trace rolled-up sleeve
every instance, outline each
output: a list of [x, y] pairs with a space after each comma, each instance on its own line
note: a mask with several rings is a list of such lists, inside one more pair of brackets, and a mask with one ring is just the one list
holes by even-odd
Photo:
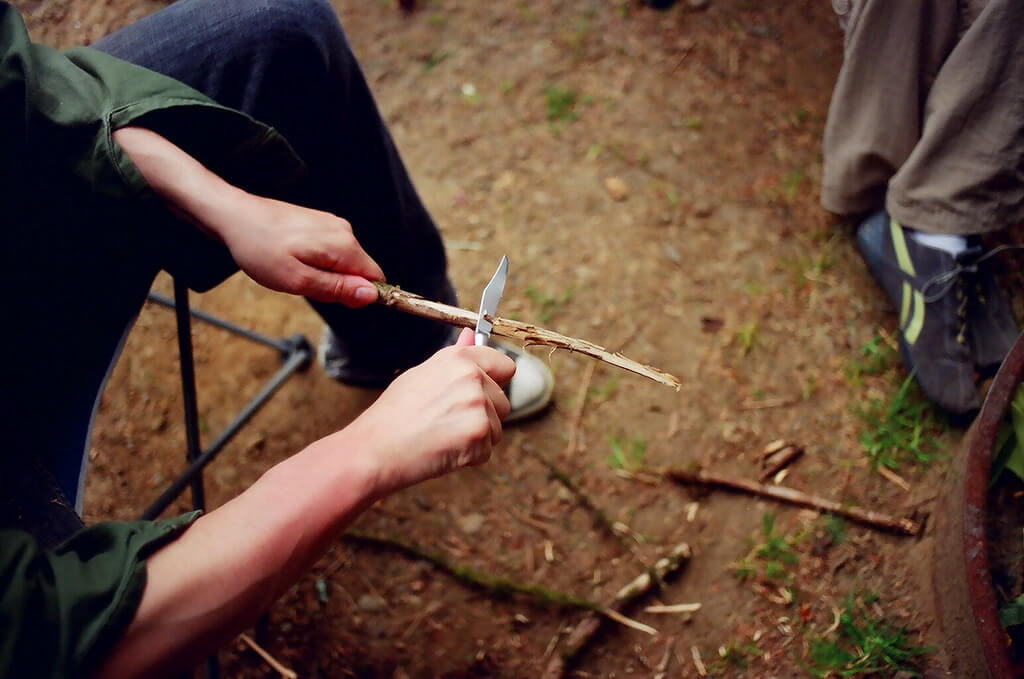
[[146, 583], [145, 557], [179, 535], [199, 514], [195, 513], [157, 522], [103, 523], [82, 530], [52, 550], [41, 550], [32, 536], [22, 531], [0, 531], [0, 662], [0, 677], [84, 677], [108, 651], [134, 617]]

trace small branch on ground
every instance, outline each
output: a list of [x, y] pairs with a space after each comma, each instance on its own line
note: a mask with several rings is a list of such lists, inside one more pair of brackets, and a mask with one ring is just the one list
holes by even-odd
[[789, 465], [792, 461], [801, 456], [804, 452], [802, 448], [793, 444], [788, 444], [765, 457], [762, 461], [765, 467], [760, 476], [760, 481], [764, 482]]
[[251, 648], [254, 651], [273, 669], [286, 679], [297, 679], [298, 675], [292, 670], [286, 667], [278, 661], [268, 652], [260, 646], [250, 637], [246, 633], [241, 633], [238, 638]]
[[578, 392], [576, 404], [569, 427], [569, 439], [565, 451], [565, 457], [568, 458], [584, 452], [583, 437], [583, 416], [590, 386], [596, 366], [595, 362], [588, 362], [585, 369], [584, 375]]
[[[496, 317], [486, 316], [493, 323], [492, 333], [504, 337], [519, 339], [527, 345], [541, 345], [564, 349], [585, 355], [648, 378], [671, 387], [678, 391], [682, 385], [679, 378], [653, 367], [645, 365], [582, 339], [568, 337], [527, 323]], [[463, 327], [475, 327], [478, 317], [477, 313], [456, 307], [428, 300], [390, 285], [378, 283], [378, 303], [415, 315]]]
[[895, 518], [878, 512], [844, 504], [831, 500], [811, 495], [786, 487], [759, 483], [751, 480], [703, 470], [691, 471], [675, 469], [665, 471], [666, 478], [681, 484], [715, 486], [769, 498], [782, 502], [812, 508], [824, 512], [840, 515], [857, 522], [892, 532], [915, 536], [920, 533], [921, 525], [910, 518]]
[[[423, 550], [396, 538], [372, 535], [352, 530], [343, 534], [342, 539], [396, 551], [415, 559], [426, 561], [464, 585], [484, 591], [496, 597], [519, 595], [539, 605], [578, 609], [611, 619], [625, 626], [656, 635], [656, 630], [621, 614], [617, 606], [604, 606], [581, 597], [538, 586], [520, 583], [504, 578], [481, 573], [468, 567], [452, 564], [440, 556]], [[680, 545], [686, 549], [686, 558], [689, 558], [689, 546]], [[660, 573], [658, 563], [651, 572]]]
[[[627, 551], [631, 553], [643, 563], [633, 544], [626, 540], [622, 529], [623, 525], [614, 521], [600, 508], [593, 501], [571, 478], [568, 473], [560, 468], [546, 456], [524, 445], [523, 450], [537, 460], [546, 467], [550, 475], [558, 481], [575, 496], [580, 505], [591, 515], [594, 523], [617, 541]], [[636, 541], [636, 536], [629, 528], [625, 526], [625, 535]]]
[[453, 578], [465, 585], [482, 590], [494, 596], [520, 595], [536, 604], [569, 608], [590, 611], [600, 611], [602, 607], [596, 603], [580, 597], [538, 586], [520, 583], [508, 579], [479, 572], [471, 568], [451, 563], [442, 556], [425, 551], [416, 546], [392, 537], [374, 535], [350, 530], [341, 537], [345, 540], [399, 552], [414, 559], [422, 560], [445, 572]]
[[[691, 559], [692, 552], [689, 546], [683, 543], [672, 549], [669, 554], [659, 559], [652, 568], [646, 571], [619, 590], [605, 609], [605, 617], [608, 611], [622, 612], [633, 603], [653, 590], [659, 588], [667, 577], [684, 566]], [[597, 613], [592, 612], [577, 624], [560, 649], [550, 660], [543, 675], [543, 679], [559, 679], [563, 677], [569, 666], [596, 636], [604, 618]]]

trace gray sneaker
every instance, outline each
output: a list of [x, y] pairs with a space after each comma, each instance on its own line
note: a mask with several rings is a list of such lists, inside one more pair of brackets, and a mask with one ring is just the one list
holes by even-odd
[[968, 317], [968, 290], [956, 258], [947, 252], [922, 245], [905, 235], [902, 227], [882, 210], [870, 216], [857, 228], [856, 243], [873, 276], [899, 311], [899, 344], [902, 360], [928, 398], [945, 410], [956, 415], [971, 413], [980, 407], [975, 381], [975, 372], [967, 337]]
[[970, 291], [968, 297], [967, 321], [968, 327], [968, 339], [975, 365], [984, 375], [994, 374], [1015, 342], [1020, 332], [1007, 300], [990, 269], [984, 265], [984, 259], [998, 252], [998, 248], [972, 262], [964, 263], [966, 274], [969, 278]]

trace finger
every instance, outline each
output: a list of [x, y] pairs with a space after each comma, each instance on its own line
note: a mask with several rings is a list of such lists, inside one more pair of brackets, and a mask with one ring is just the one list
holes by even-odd
[[516, 367], [514, 360], [500, 351], [490, 347], [483, 346], [473, 348], [471, 353], [472, 359], [493, 380], [499, 385], [505, 385], [515, 373]]
[[507, 410], [502, 416], [492, 402], [488, 404], [487, 412], [490, 424], [490, 440], [491, 446], [497, 445], [500, 441], [502, 437], [502, 421], [507, 414]]
[[354, 276], [325, 271], [311, 267], [304, 267], [295, 290], [291, 291], [319, 301], [340, 303], [351, 308], [360, 308], [376, 301], [378, 294], [376, 286], [361, 276]]
[[489, 404], [494, 410], [499, 421], [503, 421], [508, 415], [510, 411], [510, 403], [507, 396], [499, 385], [492, 379], [488, 377], [483, 382], [485, 394]]
[[312, 244], [299, 250], [298, 258], [305, 264], [321, 269], [346, 274], [361, 276], [369, 280], [384, 281], [385, 276], [381, 268], [370, 255], [366, 253], [349, 231], [340, 231], [318, 247]]
[[474, 346], [474, 332], [468, 328], [464, 328], [459, 335], [457, 340], [454, 346]]

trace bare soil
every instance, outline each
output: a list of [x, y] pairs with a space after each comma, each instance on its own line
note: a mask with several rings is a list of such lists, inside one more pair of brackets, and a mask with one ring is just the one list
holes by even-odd
[[[389, 1], [336, 1], [336, 8], [419, 190], [446, 238], [452, 278], [470, 308], [503, 253], [512, 263], [501, 312], [613, 348], [682, 377], [681, 393], [600, 364], [588, 374], [588, 359], [539, 351], [556, 375], [555, 404], [542, 418], [508, 429], [490, 464], [421, 485], [381, 502], [357, 521], [359, 531], [401, 540], [483, 573], [603, 601], [673, 545], [687, 541], [695, 551], [690, 565], [650, 602], [701, 602], [702, 609], [688, 616], [629, 612], [659, 631], [653, 636], [610, 623], [574, 666], [572, 677], [650, 677], [670, 646], [669, 677], [698, 677], [697, 655], [715, 677], [807, 677], [807, 645], [833, 625], [835, 612], [850, 592], [877, 592], [875, 611], [908, 630], [913, 643], [938, 646], [921, 667], [941, 677], [944, 662], [929, 583], [930, 525], [944, 462], [900, 468], [909, 492], [871, 470], [858, 438], [865, 425], [856, 413], [872, 398], [887, 398], [906, 374], [894, 363], [879, 375], [850, 376], [861, 349], [881, 329], [894, 332], [895, 313], [871, 280], [841, 225], [819, 207], [820, 143], [829, 97], [842, 58], [842, 37], [828, 2], [717, 0], [701, 11], [684, 1], [662, 13], [635, 2], [422, 0], [411, 15]], [[303, 677], [537, 677], [577, 612], [467, 587], [433, 566], [395, 551], [342, 540], [275, 605], [254, 635], [264, 648]], [[108, 386], [94, 427], [86, 499], [86, 520], [133, 519], [183, 467], [183, 430], [173, 314], [152, 304], [144, 309]], [[206, 489], [211, 508], [237, 495], [276, 462], [352, 420], [377, 394], [331, 382], [315, 367], [291, 379], [206, 471]], [[697, 465], [753, 478], [761, 449], [780, 438], [807, 450], [781, 483], [840, 501], [925, 520], [923, 537], [897, 537], [847, 522], [842, 539], [829, 538], [817, 513], [718, 491], [698, 496], [668, 483], [640, 483], [617, 474], [609, 461], [617, 444], [645, 468]], [[193, 329], [204, 440], [209, 441], [279, 366], [274, 352], [201, 324]], [[36, 39], [58, 46], [85, 44], [163, 5], [155, 0], [18, 1]], [[302, 333], [316, 342], [322, 323], [302, 300], [271, 293], [238, 275], [209, 294], [194, 296], [193, 305], [274, 337]], [[799, 560], [781, 582], [737, 579], [734, 564], [750, 552], [766, 514], [774, 514], [776, 531], [793, 537]], [[538, 460], [538, 454], [556, 463], [609, 518], [627, 525], [637, 539], [612, 537]], [[238, 642], [220, 654], [224, 677], [274, 676], [261, 659]], [[723, 662], [719, 648], [756, 646], [741, 662]], [[947, 427], [937, 436], [949, 455], [963, 431]], [[606, 183], [618, 177], [628, 194], [615, 201]], [[567, 447], [578, 426], [580, 446]]]

